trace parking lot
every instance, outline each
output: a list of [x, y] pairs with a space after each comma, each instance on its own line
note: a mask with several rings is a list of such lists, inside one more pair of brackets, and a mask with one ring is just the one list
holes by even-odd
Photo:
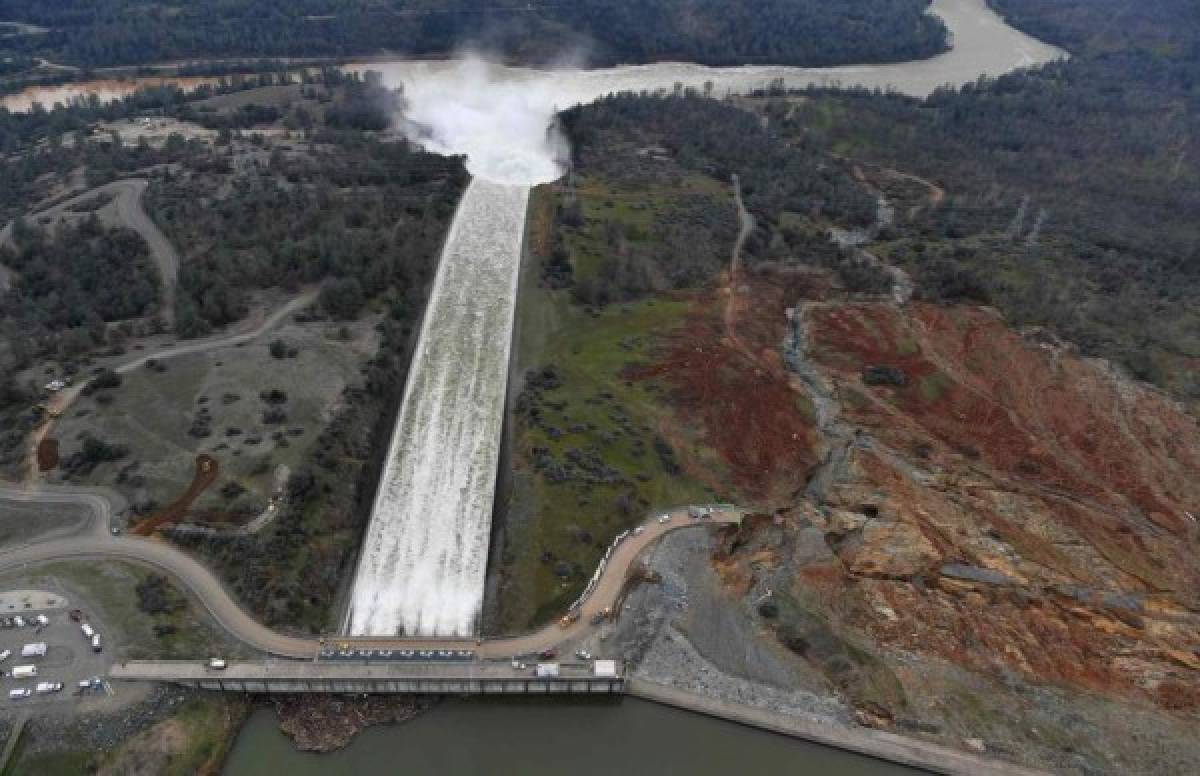
[[[41, 591], [0, 591], [0, 654], [10, 650], [10, 655], [0, 662], [0, 710], [76, 703], [81, 697], [110, 693], [110, 688], [103, 681], [95, 687], [81, 689], [78, 683], [97, 677], [105, 678], [110, 662], [108, 647], [103, 631], [99, 631], [103, 651], [96, 653], [81, 630], [81, 623], [71, 619], [73, 604], [61, 594]], [[46, 644], [45, 656], [22, 657], [23, 646], [38, 643]], [[36, 693], [37, 684], [44, 682], [62, 683], [61, 692]], [[36, 666], [36, 676], [17, 678], [12, 675], [17, 666]], [[10, 698], [10, 691], [20, 688], [28, 689], [33, 694], [24, 698]], [[86, 609], [80, 612], [81, 622], [89, 621]], [[39, 614], [48, 621], [43, 625], [38, 622]], [[23, 626], [16, 624], [17, 618], [25, 622]]]

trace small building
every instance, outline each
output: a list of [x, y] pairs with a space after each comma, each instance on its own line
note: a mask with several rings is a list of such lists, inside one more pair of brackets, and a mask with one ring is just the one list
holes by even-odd
[[593, 663], [593, 675], [600, 678], [617, 678], [616, 660], [606, 659], [604, 660], [595, 660]]

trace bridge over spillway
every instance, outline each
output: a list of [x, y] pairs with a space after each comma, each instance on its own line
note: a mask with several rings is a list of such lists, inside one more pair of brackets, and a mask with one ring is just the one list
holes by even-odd
[[538, 675], [535, 666], [496, 661], [463, 660], [413, 661], [325, 661], [267, 660], [231, 663], [219, 671], [200, 661], [131, 661], [113, 666], [109, 674], [112, 679], [123, 680], [169, 682], [199, 689], [263, 694], [323, 693], [502, 695], [528, 694], [551, 695], [613, 695], [625, 692], [624, 665], [619, 661], [601, 661], [573, 664], [555, 664], [556, 675]]

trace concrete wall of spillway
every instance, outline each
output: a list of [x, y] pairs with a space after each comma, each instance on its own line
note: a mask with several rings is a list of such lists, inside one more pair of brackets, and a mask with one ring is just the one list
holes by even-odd
[[408, 378], [354, 581], [345, 629], [350, 635], [473, 636], [483, 596], [524, 225], [530, 188], [473, 180], [459, 206], [445, 244]]

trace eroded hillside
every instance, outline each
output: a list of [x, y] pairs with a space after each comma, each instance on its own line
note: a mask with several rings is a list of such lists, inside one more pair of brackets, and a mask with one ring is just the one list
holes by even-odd
[[[834, 301], [809, 303], [796, 311], [810, 361], [853, 434], [844, 454], [826, 458], [825, 488], [778, 510], [783, 529], [766, 541], [748, 534], [731, 539], [723, 566], [729, 581], [748, 591], [756, 574], [787, 575], [799, 596], [825, 602], [826, 613], [838, 626], [865, 634], [880, 647], [937, 656], [989, 674], [1014, 672], [1032, 680], [1144, 699], [1166, 709], [1196, 710], [1200, 701], [1200, 577], [1194, 557], [1200, 532], [1193, 512], [1200, 501], [1200, 436], [1195, 419], [1173, 401], [1096, 360], [1084, 359], [1036, 331], [1020, 336], [988, 308]], [[824, 437], [817, 443], [828, 449], [838, 441]], [[812, 546], [815, 527], [823, 546]]]

